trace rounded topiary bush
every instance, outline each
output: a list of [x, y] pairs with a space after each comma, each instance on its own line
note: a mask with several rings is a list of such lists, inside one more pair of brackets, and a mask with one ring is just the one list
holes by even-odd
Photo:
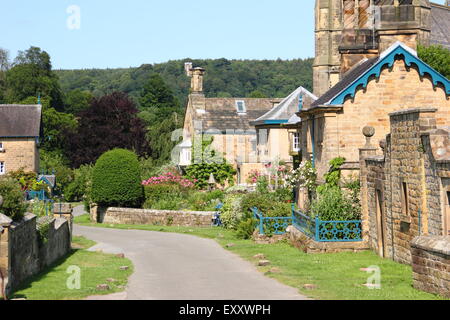
[[140, 168], [138, 159], [135, 153], [124, 149], [115, 149], [105, 153], [97, 160], [92, 175], [92, 181], [91, 198], [93, 202], [103, 207], [113, 206], [126, 207], [133, 207], [137, 208], [141, 206], [144, 198], [143, 186], [142, 185]]

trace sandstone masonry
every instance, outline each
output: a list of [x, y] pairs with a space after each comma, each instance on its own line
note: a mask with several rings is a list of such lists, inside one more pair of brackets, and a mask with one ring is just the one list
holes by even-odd
[[215, 212], [178, 211], [156, 210], [139, 209], [119, 208], [102, 208], [95, 206], [91, 208], [91, 221], [108, 224], [150, 225], [182, 226], [203, 227], [207, 227], [211, 226]]

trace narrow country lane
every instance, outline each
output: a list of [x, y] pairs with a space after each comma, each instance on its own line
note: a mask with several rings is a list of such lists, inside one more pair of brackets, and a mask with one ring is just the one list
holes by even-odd
[[302, 300], [307, 298], [298, 293], [296, 289], [284, 285], [263, 275], [252, 264], [225, 250], [213, 240], [199, 238], [194, 236], [179, 234], [151, 232], [147, 231], [110, 229], [86, 227], [74, 225], [74, 234], [84, 236], [99, 243], [90, 250], [102, 250], [109, 253], [123, 253], [132, 260], [135, 268], [134, 274], [130, 277], [126, 294], [120, 294], [110, 297], [115, 299], [148, 300], [285, 300]]

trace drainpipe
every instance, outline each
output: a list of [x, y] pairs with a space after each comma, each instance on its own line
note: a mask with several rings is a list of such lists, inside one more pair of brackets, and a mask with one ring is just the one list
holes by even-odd
[[311, 133], [312, 149], [312, 167], [315, 168], [315, 123], [314, 116], [310, 116], [310, 120], [312, 121], [311, 129]]

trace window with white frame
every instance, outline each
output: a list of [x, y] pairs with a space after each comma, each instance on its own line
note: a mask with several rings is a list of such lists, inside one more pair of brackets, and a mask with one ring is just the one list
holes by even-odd
[[3, 152], [4, 151], [4, 147], [2, 142], [0, 142], [0, 152]]
[[0, 175], [4, 175], [6, 172], [5, 164], [4, 162], [0, 162]]
[[293, 133], [293, 137], [292, 141], [293, 143], [292, 148], [294, 152], [299, 152], [300, 150], [300, 133]]
[[246, 110], [245, 101], [239, 100], [237, 101], [236, 102], [236, 108], [238, 113], [246, 113]]

